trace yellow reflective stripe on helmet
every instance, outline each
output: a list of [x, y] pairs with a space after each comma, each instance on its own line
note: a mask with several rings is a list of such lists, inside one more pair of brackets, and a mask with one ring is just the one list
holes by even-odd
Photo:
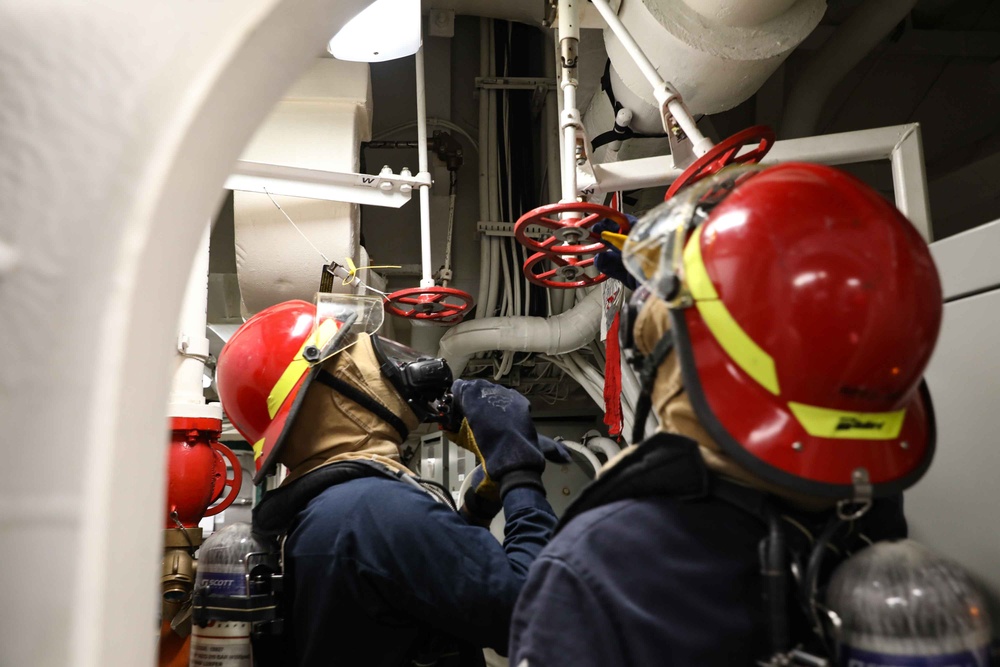
[[309, 362], [302, 358], [301, 350], [286, 368], [268, 395], [267, 404], [269, 416], [272, 420], [278, 410], [284, 402], [295, 385], [310, 366]]
[[817, 437], [843, 439], [876, 440], [888, 440], [897, 438], [901, 430], [905, 418], [906, 410], [880, 413], [848, 412], [797, 403], [789, 401], [788, 406], [795, 417], [809, 435]]
[[253, 443], [252, 447], [255, 461], [259, 459], [262, 455], [263, 447], [265, 442], [265, 438], [261, 438], [261, 439], [254, 443]]
[[334, 320], [328, 319], [323, 321], [319, 328], [309, 335], [282, 374], [268, 395], [267, 402], [269, 416], [272, 420], [275, 415], [301, 377], [310, 368], [310, 363], [303, 358], [303, 352], [307, 347], [312, 346], [322, 349], [338, 330], [338, 323]]
[[687, 243], [683, 255], [686, 285], [704, 322], [716, 340], [732, 360], [746, 373], [774, 395], [779, 395], [780, 391], [775, 362], [742, 328], [732, 316], [718, 295], [704, 265], [700, 245], [701, 230], [704, 225], [700, 225]]

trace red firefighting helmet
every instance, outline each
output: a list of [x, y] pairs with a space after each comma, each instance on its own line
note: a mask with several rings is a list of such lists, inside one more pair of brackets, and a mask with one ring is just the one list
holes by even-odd
[[216, 379], [222, 407], [233, 426], [253, 447], [256, 469], [254, 483], [258, 483], [273, 470], [285, 435], [315, 375], [312, 369], [318, 369], [322, 362], [355, 343], [361, 333], [374, 333], [382, 323], [384, 312], [380, 301], [374, 298], [319, 293], [315, 304], [297, 300], [281, 303], [262, 310], [244, 323], [227, 342], [220, 354], [216, 369]]
[[931, 401], [921, 377], [936, 343], [942, 316], [942, 294], [938, 275], [925, 242], [905, 218], [874, 191], [850, 175], [825, 166], [791, 163], [768, 168], [734, 167], [690, 187], [650, 212], [632, 229], [622, 254], [627, 267], [648, 289], [671, 305], [671, 325], [685, 385], [700, 421], [725, 452], [739, 464], [765, 480], [797, 492], [841, 500], [862, 495], [865, 486], [878, 497], [902, 491], [922, 477], [934, 454], [935, 430]]

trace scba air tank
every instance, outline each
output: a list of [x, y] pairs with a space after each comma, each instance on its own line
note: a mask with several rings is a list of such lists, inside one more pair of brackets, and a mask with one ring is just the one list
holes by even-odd
[[841, 667], [989, 667], [990, 622], [984, 600], [965, 571], [956, 564], [938, 557], [916, 542], [904, 541], [878, 543], [865, 549], [843, 563], [832, 575], [826, 598], [828, 606], [840, 619], [837, 664]]
[[[250, 525], [246, 523], [235, 523], [211, 535], [199, 549], [195, 590], [224, 598], [245, 599], [249, 596], [249, 563], [255, 557], [267, 552], [267, 546], [252, 534]], [[252, 667], [251, 623], [235, 620], [216, 620], [208, 620], [204, 625], [194, 624], [192, 630], [190, 667]]]

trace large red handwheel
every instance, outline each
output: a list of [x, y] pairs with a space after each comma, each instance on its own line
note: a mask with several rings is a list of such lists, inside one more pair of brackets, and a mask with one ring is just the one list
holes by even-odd
[[219, 472], [215, 472], [215, 486], [213, 498], [217, 499], [221, 497], [225, 488], [229, 487], [230, 491], [222, 500], [205, 511], [204, 516], [212, 516], [226, 510], [236, 499], [242, 486], [242, 468], [234, 453], [227, 447], [218, 442], [212, 442], [211, 446], [215, 453], [218, 467], [222, 470], [226, 470], [226, 460], [228, 460], [231, 468], [232, 477]]
[[441, 321], [446, 324], [461, 321], [475, 303], [473, 297], [464, 291], [452, 288], [434, 286], [404, 289], [389, 294], [384, 304], [385, 309], [392, 314], [401, 317], [422, 320]]
[[[671, 185], [666, 192], [665, 200], [669, 199], [678, 191], [684, 187], [719, 172], [724, 167], [734, 164], [759, 163], [771, 148], [775, 140], [775, 132], [767, 126], [758, 125], [746, 129], [733, 135], [722, 141], [690, 165]], [[758, 145], [741, 154], [741, 149], [754, 143]]]
[[[604, 281], [609, 277], [603, 273], [593, 277], [586, 274], [584, 270], [594, 264], [594, 256], [582, 260], [571, 257], [564, 257], [543, 252], [538, 252], [527, 259], [523, 267], [523, 272], [526, 278], [532, 283], [546, 288], [569, 289], [592, 286]], [[555, 264], [554, 268], [535, 274], [534, 267], [543, 260], [548, 260]]]
[[[629, 220], [624, 214], [612, 208], [589, 202], [571, 202], [541, 206], [521, 216], [515, 225], [514, 231], [516, 239], [528, 249], [553, 255], [583, 255], [596, 253], [608, 249], [601, 241], [599, 234], [592, 232], [590, 228], [602, 220], [609, 219], [619, 226], [619, 233], [626, 234], [629, 230]], [[552, 231], [552, 235], [540, 241], [528, 237], [527, 233], [529, 225], [539, 225]], [[560, 215], [566, 214], [577, 216], [560, 219]]]

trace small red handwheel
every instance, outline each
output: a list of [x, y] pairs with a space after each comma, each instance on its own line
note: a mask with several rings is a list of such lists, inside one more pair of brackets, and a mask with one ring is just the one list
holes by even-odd
[[[678, 191], [684, 187], [716, 173], [725, 167], [734, 164], [759, 163], [771, 148], [775, 140], [775, 133], [771, 128], [761, 125], [748, 128], [733, 135], [722, 141], [690, 165], [671, 185], [666, 192], [665, 200], [669, 199]], [[741, 149], [754, 143], [758, 145], [741, 154]]]
[[[514, 231], [516, 239], [528, 249], [553, 255], [586, 255], [608, 249], [601, 241], [599, 234], [592, 232], [591, 227], [604, 219], [608, 219], [618, 224], [620, 233], [625, 234], [629, 232], [629, 220], [624, 214], [612, 208], [589, 202], [546, 204], [522, 215], [515, 225]], [[540, 241], [528, 237], [527, 233], [529, 225], [538, 225], [552, 230], [552, 235]], [[569, 214], [580, 217], [559, 218], [560, 214]]]
[[440, 321], [444, 323], [452, 323], [460, 321], [469, 311], [474, 304], [474, 298], [464, 291], [452, 288], [434, 286], [403, 289], [389, 294], [383, 305], [389, 313], [401, 317], [421, 320]]
[[[212, 516], [226, 510], [236, 499], [242, 486], [242, 468], [235, 454], [227, 447], [218, 442], [212, 441], [211, 445], [217, 460], [217, 472], [215, 472], [215, 486], [212, 498], [216, 500], [221, 497], [225, 488], [229, 487], [230, 491], [221, 501], [210, 507], [205, 511], [204, 516]], [[225, 471], [227, 459], [231, 467], [231, 477], [218, 470]]]
[[[583, 260], [572, 257], [564, 257], [543, 252], [538, 252], [527, 259], [523, 267], [523, 272], [526, 278], [532, 283], [543, 287], [559, 289], [569, 289], [592, 286], [604, 281], [609, 277], [604, 274], [592, 276], [586, 274], [585, 269], [594, 264], [594, 257], [589, 257]], [[534, 267], [543, 260], [550, 260], [556, 267], [535, 274]]]

